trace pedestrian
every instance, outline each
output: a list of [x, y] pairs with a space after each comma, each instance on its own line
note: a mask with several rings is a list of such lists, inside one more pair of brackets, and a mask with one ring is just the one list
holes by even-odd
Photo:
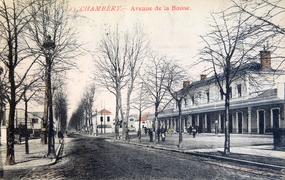
[[147, 135], [147, 129], [148, 128], [144, 127], [145, 135]]
[[153, 134], [152, 129], [149, 129], [150, 142], [153, 142]]
[[61, 143], [62, 142], [64, 137], [62, 132], [60, 130], [58, 133], [59, 142]]
[[162, 141], [164, 142], [165, 140], [165, 129], [163, 128], [161, 132]]
[[190, 124], [189, 131], [189, 135], [191, 135], [192, 131], [192, 126]]
[[193, 131], [192, 129], [193, 133], [193, 137], [194, 139], [197, 132], [197, 130], [196, 126], [193, 126]]

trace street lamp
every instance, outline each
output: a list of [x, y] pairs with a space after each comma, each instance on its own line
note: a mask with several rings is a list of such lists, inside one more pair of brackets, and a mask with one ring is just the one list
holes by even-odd
[[[1, 127], [2, 123], [4, 126], [4, 115], [3, 117], [4, 112], [3, 109], [4, 105], [3, 90], [2, 84], [1, 81], [1, 76], [0, 78], [0, 146], [1, 144], [1, 137], [2, 139], [1, 134]], [[3, 69], [0, 65], [0, 76], [3, 72]]]
[[53, 158], [55, 157], [54, 139], [53, 122], [52, 100], [51, 83], [51, 73], [52, 61], [52, 57], [55, 46], [55, 42], [52, 40], [50, 35], [48, 35], [43, 43], [43, 48], [46, 59], [46, 74], [45, 81], [46, 95], [45, 110], [47, 111], [46, 116], [49, 117], [45, 119], [47, 120], [48, 118], [49, 122], [49, 126], [48, 143], [48, 152], [47, 156]]

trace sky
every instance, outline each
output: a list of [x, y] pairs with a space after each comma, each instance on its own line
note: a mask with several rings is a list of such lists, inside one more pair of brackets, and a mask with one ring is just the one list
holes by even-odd
[[[166, 55], [171, 58], [180, 61], [186, 69], [188, 69], [193, 80], [199, 80], [200, 76], [206, 68], [203, 64], [193, 68], [193, 64], [199, 60], [199, 49], [203, 47], [202, 40], [200, 35], [204, 35], [209, 31], [210, 13], [222, 11], [229, 6], [228, 1], [220, 0], [159, 0], [155, 1], [151, 0], [138, 1], [130, 0], [69, 0], [70, 11], [68, 15], [69, 19], [74, 25], [78, 32], [78, 41], [84, 44], [84, 48], [90, 51], [95, 51], [100, 40], [107, 28], [118, 26], [122, 31], [129, 30], [137, 24], [142, 26], [149, 36], [151, 48], [154, 51]], [[76, 109], [86, 87], [94, 82], [94, 62], [96, 54], [87, 53], [77, 58], [78, 69], [74, 69], [68, 72], [67, 84], [67, 88], [69, 103], [69, 118]], [[104, 89], [97, 87], [94, 105], [94, 109], [100, 110], [105, 108], [115, 114], [115, 96]], [[96, 11], [97, 6], [101, 6], [100, 11]], [[145, 11], [138, 10], [143, 8]], [[134, 114], [138, 111], [132, 111]]]
[[[70, 0], [70, 12], [69, 16], [76, 25], [79, 33], [80, 41], [86, 43], [85, 49], [95, 50], [96, 46], [100, 39], [106, 28], [111, 27], [118, 26], [123, 30], [131, 29], [137, 24], [142, 25], [148, 34], [151, 41], [151, 46], [152, 50], [178, 60], [188, 68], [197, 60], [198, 51], [201, 46], [201, 38], [198, 36], [207, 32], [210, 12], [214, 12], [222, 10], [227, 5], [221, 0], [180, 0], [142, 1], [144, 2], [123, 0], [115, 1], [108, 0], [101, 1], [97, 0], [93, 1], [89, 0]], [[69, 116], [75, 110], [87, 85], [93, 83], [94, 63], [94, 58], [91, 54], [87, 54], [79, 58], [81, 59], [77, 61], [80, 70], [74, 70], [69, 72], [69, 79], [68, 88], [70, 107]], [[99, 110], [105, 108], [115, 114], [115, 96], [111, 94], [104, 89], [99, 89], [96, 92], [94, 108]], [[203, 70], [202, 65], [201, 68], [196, 68], [192, 73], [194, 78], [198, 79]], [[93, 5], [95, 10], [97, 6], [105, 6], [105, 11], [92, 11]], [[135, 11], [139, 8], [144, 8], [148, 11]], [[109, 5], [112, 11], [106, 11]]]

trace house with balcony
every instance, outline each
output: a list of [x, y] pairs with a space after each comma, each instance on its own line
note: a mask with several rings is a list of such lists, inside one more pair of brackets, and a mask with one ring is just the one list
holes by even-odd
[[[260, 63], [254, 62], [240, 66], [235, 79], [230, 86], [230, 100], [229, 133], [246, 133], [265, 134], [272, 133], [274, 128], [285, 128], [285, 102], [284, 95], [285, 70], [276, 70], [271, 68], [271, 60], [269, 51], [260, 51]], [[183, 87], [181, 90], [186, 91], [187, 96], [186, 96], [182, 106], [182, 130], [185, 132], [190, 125], [198, 127], [198, 131], [202, 133], [213, 133], [217, 131], [220, 133], [224, 133], [225, 129], [225, 97], [221, 92], [215, 76], [211, 77], [206, 77], [206, 75], [201, 75], [201, 80], [192, 83], [188, 81], [183, 82]], [[167, 129], [172, 128], [177, 131], [179, 130], [178, 123], [178, 109], [177, 107], [172, 110], [163, 112], [158, 115], [158, 119], [162, 127]], [[225, 77], [221, 73], [219, 76], [221, 84], [225, 90]]]

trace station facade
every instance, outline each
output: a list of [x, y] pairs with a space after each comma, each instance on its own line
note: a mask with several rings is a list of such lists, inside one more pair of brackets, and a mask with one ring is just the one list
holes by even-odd
[[[285, 71], [281, 70], [275, 70], [271, 68], [270, 51], [260, 51], [260, 63], [254, 62], [241, 66], [239, 72], [236, 76], [237, 78], [230, 84], [230, 106], [229, 129], [230, 133], [244, 133], [267, 134], [272, 133], [274, 128], [285, 128], [285, 104], [284, 93]], [[192, 83], [188, 81], [183, 82], [183, 90], [187, 90], [187, 95], [182, 106], [182, 131], [186, 132], [186, 129], [191, 126], [196, 126], [199, 133], [224, 133], [225, 129], [225, 98], [221, 92], [215, 77], [211, 77], [207, 78], [206, 75], [201, 75], [200, 81], [194, 82]], [[178, 107], [172, 109], [159, 114], [158, 117], [159, 123], [161, 127], [166, 129], [171, 128], [178, 132], [179, 130], [178, 124], [179, 120]], [[225, 89], [225, 80], [221, 80], [221, 84]], [[153, 119], [153, 116], [148, 117]]]

